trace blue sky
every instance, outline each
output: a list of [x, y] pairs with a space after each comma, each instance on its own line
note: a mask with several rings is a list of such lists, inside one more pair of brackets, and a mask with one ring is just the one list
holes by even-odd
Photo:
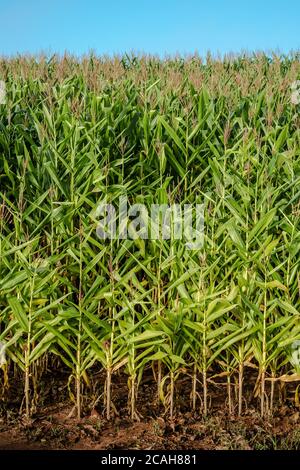
[[300, 49], [300, 0], [213, 0], [209, 1], [193, 0], [35, 0], [0, 0], [0, 54], [8, 55], [27, 52], [36, 53], [43, 51], [49, 53], [68, 51], [79, 55], [92, 49], [99, 54], [109, 54], [129, 52], [143, 52], [162, 55], [180, 53], [192, 53], [196, 50], [203, 56], [209, 50], [214, 54], [231, 52], [265, 50], [279, 50], [283, 52]]

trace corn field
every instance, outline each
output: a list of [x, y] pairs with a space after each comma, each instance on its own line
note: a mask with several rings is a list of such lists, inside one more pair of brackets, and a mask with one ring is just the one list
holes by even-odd
[[[93, 400], [105, 418], [111, 419], [119, 408], [112, 398], [112, 389], [122, 373], [128, 378], [128, 414], [133, 420], [141, 418], [137, 403], [143, 380], [150, 376], [156, 388], [156, 398], [162, 413], [173, 418], [178, 411], [178, 382], [183, 379], [189, 384], [189, 408], [204, 416], [212, 412], [211, 387], [217, 381], [224, 389], [224, 406], [230, 414], [242, 415], [248, 405], [245, 392], [249, 375], [255, 378], [250, 393], [261, 416], [270, 415], [284, 395], [283, 390], [291, 383], [296, 404], [300, 379], [300, 286], [300, 132], [300, 106], [291, 102], [291, 85], [300, 75], [299, 55], [281, 56], [256, 55], [221, 58], [178, 57], [165, 59], [129, 56], [110, 58], [89, 56], [78, 59], [70, 56], [1, 58], [0, 77], [6, 84], [6, 101], [0, 108], [0, 398], [7, 403], [13, 383], [21, 383], [24, 394], [19, 411], [29, 416], [39, 408], [39, 390], [44, 371], [68, 370], [68, 394], [79, 419]], [[201, 249], [190, 251], [180, 239], [100, 239], [96, 232], [98, 221], [94, 211], [104, 198], [114, 202], [124, 195], [133, 203], [154, 204], [193, 204], [200, 200], [204, 205], [204, 243]], [[101, 372], [105, 378], [98, 397], [92, 397], [94, 374]]]

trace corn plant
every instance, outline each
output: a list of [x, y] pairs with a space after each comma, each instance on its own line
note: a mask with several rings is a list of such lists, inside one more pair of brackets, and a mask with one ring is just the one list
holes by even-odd
[[[68, 369], [70, 398], [79, 420], [91, 402], [91, 384], [100, 371], [104, 371], [105, 380], [95, 401], [109, 420], [119, 410], [114, 398], [114, 387], [123, 373], [127, 377], [128, 413], [133, 420], [142, 418], [138, 403], [142, 383], [147, 378], [157, 383], [154, 405], [173, 419], [180, 406], [177, 401], [181, 378], [190, 384], [190, 408], [205, 416], [211, 412], [210, 384], [217, 380], [224, 384], [224, 400], [230, 414], [242, 415], [247, 407], [247, 396], [251, 393], [262, 416], [272, 413], [277, 403], [276, 388], [290, 381], [300, 381], [297, 346], [300, 339], [299, 267], [300, 233], [299, 105], [292, 104], [290, 86], [300, 76], [299, 54], [283, 57], [256, 54], [222, 59], [191, 57], [184, 60], [147, 57], [84, 58], [77, 60], [67, 56], [35, 59], [23, 57], [0, 60], [0, 77], [6, 84], [6, 102], [0, 105], [0, 327], [2, 399], [8, 399], [11, 380], [21, 379], [25, 395], [19, 409], [29, 417], [39, 406], [39, 389], [45, 368], [54, 371], [63, 365]], [[189, 250], [184, 239], [159, 236], [153, 239], [137, 238], [129, 217], [121, 223], [130, 228], [131, 237], [106, 239], [97, 236], [97, 208], [104, 199], [114, 204], [124, 195], [131, 206], [139, 201], [149, 209], [154, 204], [204, 204], [203, 246]], [[255, 376], [256, 384], [249, 393], [248, 372]]]

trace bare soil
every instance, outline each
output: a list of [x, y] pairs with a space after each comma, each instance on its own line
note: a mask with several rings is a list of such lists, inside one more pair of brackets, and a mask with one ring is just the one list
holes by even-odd
[[[187, 380], [179, 381], [176, 386], [177, 394], [176, 400], [177, 406], [174, 419], [170, 419], [162, 406], [156, 402], [156, 386], [150, 376], [140, 387], [137, 405], [140, 421], [132, 422], [128, 416], [127, 399], [127, 378], [121, 375], [114, 377], [113, 402], [117, 411], [109, 422], [105, 419], [101, 393], [104, 378], [99, 373], [94, 383], [98, 384], [93, 390], [94, 395], [101, 398], [91, 403], [90, 395], [83, 395], [84, 410], [82, 419], [74, 418], [73, 407], [64, 376], [57, 378], [50, 375], [44, 378], [39, 391], [38, 407], [29, 420], [25, 418], [21, 407], [22, 399], [20, 382], [16, 381], [15, 386], [11, 386], [7, 398], [0, 402], [0, 450], [64, 449], [107, 450], [117, 449], [172, 450], [225, 450], [300, 449], [300, 415], [294, 399], [294, 389], [285, 395], [280, 405], [274, 408], [272, 416], [262, 419], [258, 412], [259, 402], [251, 396], [253, 385], [250, 377], [248, 381], [249, 387], [245, 391], [245, 403], [242, 417], [238, 417], [235, 413], [229, 415], [226, 403], [226, 387], [222, 384], [210, 384], [210, 406], [209, 415], [205, 418], [201, 413], [199, 401], [198, 412], [190, 412], [190, 385]], [[61, 396], [66, 398], [59, 402]]]

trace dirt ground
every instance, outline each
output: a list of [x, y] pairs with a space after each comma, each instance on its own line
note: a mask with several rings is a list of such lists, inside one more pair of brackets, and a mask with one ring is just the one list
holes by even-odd
[[[245, 403], [243, 416], [229, 415], [225, 404], [224, 385], [210, 385], [210, 414], [204, 419], [199, 409], [198, 413], [190, 411], [189, 384], [185, 381], [177, 383], [177, 406], [174, 419], [170, 420], [162, 407], [158, 405], [155, 398], [156, 386], [150, 379], [141, 385], [137, 405], [140, 421], [133, 422], [128, 418], [127, 401], [127, 386], [126, 377], [120, 376], [115, 378], [113, 393], [113, 403], [118, 411], [109, 422], [105, 419], [103, 405], [99, 399], [93, 406], [90, 399], [83, 400], [85, 404], [83, 416], [80, 420], [74, 417], [72, 402], [68, 396], [65, 378], [58, 380], [50, 375], [40, 388], [37, 411], [33, 412], [31, 420], [26, 419], [20, 407], [22, 401], [18, 381], [12, 386], [7, 399], [0, 402], [0, 449], [31, 450], [37, 449], [108, 450], [116, 449], [173, 450], [264, 450], [296, 450], [300, 449], [300, 412], [294, 402], [294, 394], [290, 393], [279, 406], [275, 407], [272, 416], [263, 419], [259, 417], [257, 400], [251, 400], [251, 387], [245, 391]], [[100, 393], [103, 382], [102, 377], [96, 381], [100, 390], [94, 389], [95, 396]], [[64, 401], [58, 399], [65, 395]]]

